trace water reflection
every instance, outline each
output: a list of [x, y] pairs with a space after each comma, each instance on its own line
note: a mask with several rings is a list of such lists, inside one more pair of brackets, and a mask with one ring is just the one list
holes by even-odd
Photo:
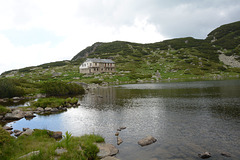
[[[23, 119], [13, 124], [14, 129], [21, 129], [22, 127], [37, 128], [43, 128], [52, 130], [69, 131], [76, 136], [82, 135], [88, 133], [96, 133], [104, 136], [107, 142], [116, 144], [116, 137], [114, 136], [116, 129], [123, 125], [128, 128], [120, 133], [120, 135], [124, 142], [118, 147], [120, 151], [117, 157], [124, 160], [147, 159], [155, 158], [160, 159], [196, 159], [198, 153], [206, 151], [212, 152], [216, 159], [224, 159], [219, 152], [230, 152], [233, 159], [240, 157], [239, 149], [240, 129], [240, 81], [216, 81], [193, 82], [170, 83], [125, 85], [118, 87], [113, 87], [97, 89], [80, 98], [81, 106], [77, 108], [70, 109], [66, 112], [59, 114], [47, 116], [38, 116], [30, 121]], [[140, 147], [136, 142], [147, 135], [151, 135], [158, 139], [156, 143], [146, 147]]]

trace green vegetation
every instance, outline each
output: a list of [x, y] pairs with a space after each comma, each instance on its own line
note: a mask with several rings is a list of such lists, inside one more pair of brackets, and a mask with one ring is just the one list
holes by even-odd
[[19, 82], [17, 80], [9, 79], [0, 79], [0, 98], [4, 98], [7, 97], [11, 98], [17, 96], [23, 96], [25, 93], [23, 89], [19, 86]]
[[75, 83], [68, 83], [60, 81], [48, 81], [50, 82], [45, 82], [43, 83], [41, 89], [42, 87], [43, 93], [45, 93], [49, 96], [57, 96], [72, 95], [83, 94], [84, 92], [84, 91], [83, 87]]
[[[53, 159], [56, 157], [62, 160], [75, 159], [79, 159], [86, 160], [91, 159], [93, 160], [98, 159], [97, 156], [98, 150], [97, 146], [93, 143], [98, 142], [104, 142], [104, 140], [101, 136], [93, 134], [87, 135], [80, 137], [73, 137], [68, 131], [61, 141], [57, 141], [49, 136], [49, 131], [43, 130], [35, 129], [31, 136], [21, 136], [16, 139], [10, 136], [11, 135], [0, 127], [0, 159], [3, 160], [17, 159], [22, 156], [27, 154], [33, 151], [40, 151], [39, 154], [28, 157], [27, 159], [39, 160], [46, 159]], [[68, 151], [60, 155], [56, 155], [58, 154], [54, 151], [58, 148], [64, 148]]]
[[10, 110], [10, 109], [7, 108], [1, 105], [0, 106], [0, 115], [3, 115], [11, 111]]
[[[81, 51], [69, 61], [61, 61], [49, 63], [33, 67], [29, 67], [18, 70], [8, 71], [2, 74], [3, 78], [5, 76], [10, 77], [11, 80], [21, 82], [14, 86], [24, 91], [25, 95], [30, 94], [45, 93], [50, 96], [69, 95], [82, 94], [84, 90], [77, 84], [86, 83], [105, 84], [105, 82], [110, 84], [129, 83], [143, 82], [161, 80], [177, 79], [181, 80], [202, 79], [214, 79], [219, 77], [224, 78], [240, 76], [239, 68], [235, 68], [226, 65], [219, 61], [219, 54], [223, 53], [228, 56], [235, 56], [236, 60], [240, 60], [240, 22], [233, 23], [221, 26], [210, 33], [206, 39], [195, 39], [191, 37], [179, 38], [148, 44], [143, 44], [120, 41], [116, 41], [108, 43], [104, 43], [98, 42]], [[85, 58], [95, 58], [112, 58], [116, 63], [116, 73], [104, 73], [96, 75], [87, 75], [79, 73], [79, 65], [87, 59]]]
[[38, 107], [47, 108], [45, 107], [55, 108], [61, 106], [65, 106], [69, 103], [72, 104], [76, 104], [78, 102], [78, 98], [66, 98], [68, 99], [58, 98], [53, 97], [49, 98], [41, 98], [36, 101], [33, 101], [31, 105], [32, 105], [32, 106], [37, 108]]

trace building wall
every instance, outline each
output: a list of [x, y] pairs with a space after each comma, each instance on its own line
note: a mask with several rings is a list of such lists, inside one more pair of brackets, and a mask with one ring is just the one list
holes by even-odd
[[88, 62], [84, 62], [80, 67], [80, 73], [98, 73], [111, 72], [115, 72], [115, 64], [113, 63], [98, 63]]

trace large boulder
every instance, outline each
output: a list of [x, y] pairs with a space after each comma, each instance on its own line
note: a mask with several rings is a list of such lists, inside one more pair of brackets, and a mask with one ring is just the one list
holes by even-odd
[[26, 112], [25, 113], [25, 118], [31, 118], [36, 117], [33, 113], [33, 111], [28, 111]]
[[16, 109], [18, 110], [15, 110], [11, 113], [6, 113], [4, 119], [5, 120], [18, 120], [24, 117], [24, 112], [20, 110]]
[[156, 142], [157, 140], [152, 136], [148, 136], [138, 141], [138, 144], [142, 146], [150, 145], [151, 144]]
[[27, 129], [27, 130], [23, 132], [20, 136], [27, 135], [28, 136], [33, 135], [31, 134], [35, 131], [32, 129]]
[[62, 132], [60, 131], [52, 132], [54, 131], [48, 131], [49, 136], [57, 140], [62, 138]]
[[104, 158], [110, 156], [116, 155], [119, 151], [116, 147], [111, 144], [105, 143], [98, 143], [96, 144], [99, 149], [99, 153], [96, 155], [100, 158]]

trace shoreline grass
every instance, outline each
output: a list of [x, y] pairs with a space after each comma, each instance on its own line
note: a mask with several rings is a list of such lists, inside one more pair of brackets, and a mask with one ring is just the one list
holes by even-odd
[[[76, 159], [89, 160], [87, 159], [98, 160], [97, 154], [99, 151], [97, 147], [94, 143], [99, 142], [104, 142], [104, 140], [101, 136], [93, 134], [81, 136], [82, 137], [76, 137], [72, 136], [70, 132], [66, 132], [66, 136], [60, 141], [56, 141], [55, 139], [50, 137], [47, 130], [40, 130], [38, 129], [34, 130], [33, 134], [29, 136], [21, 136], [17, 138], [13, 137], [8, 133], [0, 126], [0, 160], [7, 160], [16, 159], [33, 151], [40, 151], [39, 154], [30, 156], [31, 157], [23, 158], [22, 159], [40, 160], [45, 159], [53, 159], [56, 157], [61, 160]], [[67, 150], [67, 152], [62, 154], [58, 154], [54, 151], [58, 148], [63, 148]]]

